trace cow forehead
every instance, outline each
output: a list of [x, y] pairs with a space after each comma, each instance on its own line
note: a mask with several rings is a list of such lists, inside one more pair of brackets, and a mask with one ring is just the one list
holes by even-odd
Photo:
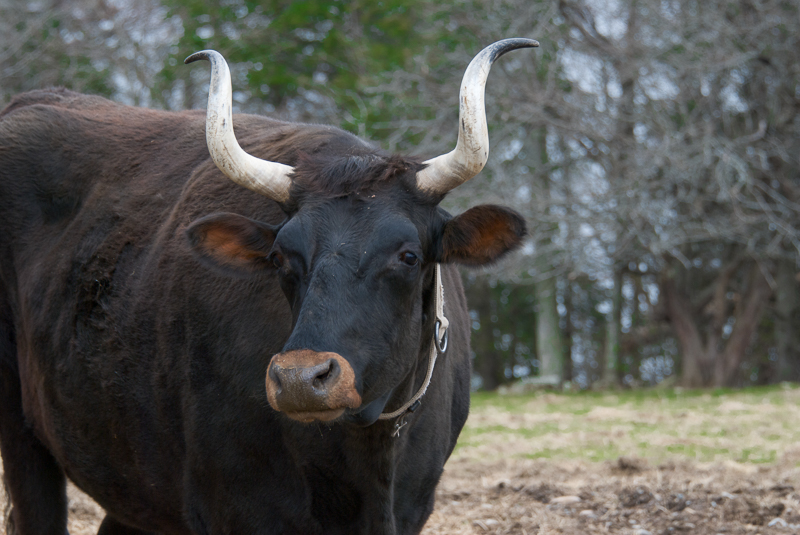
[[371, 199], [366, 201], [361, 199], [342, 198], [314, 204], [300, 209], [286, 224], [278, 235], [278, 242], [281, 247], [289, 247], [301, 253], [305, 250], [336, 246], [343, 249], [355, 248], [371, 248], [398, 245], [405, 243], [422, 245], [430, 217], [426, 217], [425, 210], [404, 210], [397, 206]]

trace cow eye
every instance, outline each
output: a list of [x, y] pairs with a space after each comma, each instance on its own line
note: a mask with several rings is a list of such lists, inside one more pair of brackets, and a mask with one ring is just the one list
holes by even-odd
[[400, 253], [399, 257], [398, 257], [400, 261], [408, 266], [414, 266], [418, 264], [419, 258], [414, 253], [407, 251]]
[[284, 258], [283, 257], [280, 253], [274, 252], [270, 255], [269, 259], [275, 268], [279, 269], [283, 266], [284, 262]]

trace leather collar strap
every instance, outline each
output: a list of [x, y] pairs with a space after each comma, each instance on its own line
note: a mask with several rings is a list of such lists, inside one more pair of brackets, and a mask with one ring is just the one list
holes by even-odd
[[436, 319], [434, 337], [431, 343], [428, 368], [424, 383], [411, 399], [398, 409], [390, 413], [383, 413], [377, 418], [381, 421], [402, 416], [395, 425], [395, 430], [391, 436], [399, 436], [400, 429], [406, 425], [405, 416], [408, 412], [413, 412], [419, 406], [422, 397], [426, 392], [431, 380], [432, 375], [439, 352], [444, 353], [447, 348], [447, 330], [450, 324], [443, 312], [444, 292], [441, 277], [441, 271], [440, 264], [436, 263], [435, 268], [435, 307]]

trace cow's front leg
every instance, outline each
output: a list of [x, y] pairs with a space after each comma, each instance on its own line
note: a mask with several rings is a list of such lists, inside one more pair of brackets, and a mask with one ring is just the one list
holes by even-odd
[[[62, 469], [50, 452], [36, 437], [23, 416], [20, 382], [16, 368], [8, 361], [16, 357], [10, 354], [13, 344], [5, 344], [0, 339], [0, 449], [2, 453], [4, 468], [3, 480], [12, 505], [9, 521], [9, 534], [20, 535], [62, 535], [66, 534], [67, 514], [66, 479]], [[3, 353], [3, 348], [9, 348], [9, 354]], [[0, 327], [0, 338], [4, 334]]]

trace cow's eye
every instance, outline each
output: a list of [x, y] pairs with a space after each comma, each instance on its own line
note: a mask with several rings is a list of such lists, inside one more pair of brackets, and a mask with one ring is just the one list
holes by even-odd
[[277, 252], [273, 252], [270, 256], [269, 259], [275, 268], [279, 269], [283, 266], [284, 262], [284, 258], [281, 254]]
[[419, 258], [414, 253], [407, 251], [400, 253], [399, 257], [398, 257], [400, 261], [408, 266], [414, 266], [418, 264]]

